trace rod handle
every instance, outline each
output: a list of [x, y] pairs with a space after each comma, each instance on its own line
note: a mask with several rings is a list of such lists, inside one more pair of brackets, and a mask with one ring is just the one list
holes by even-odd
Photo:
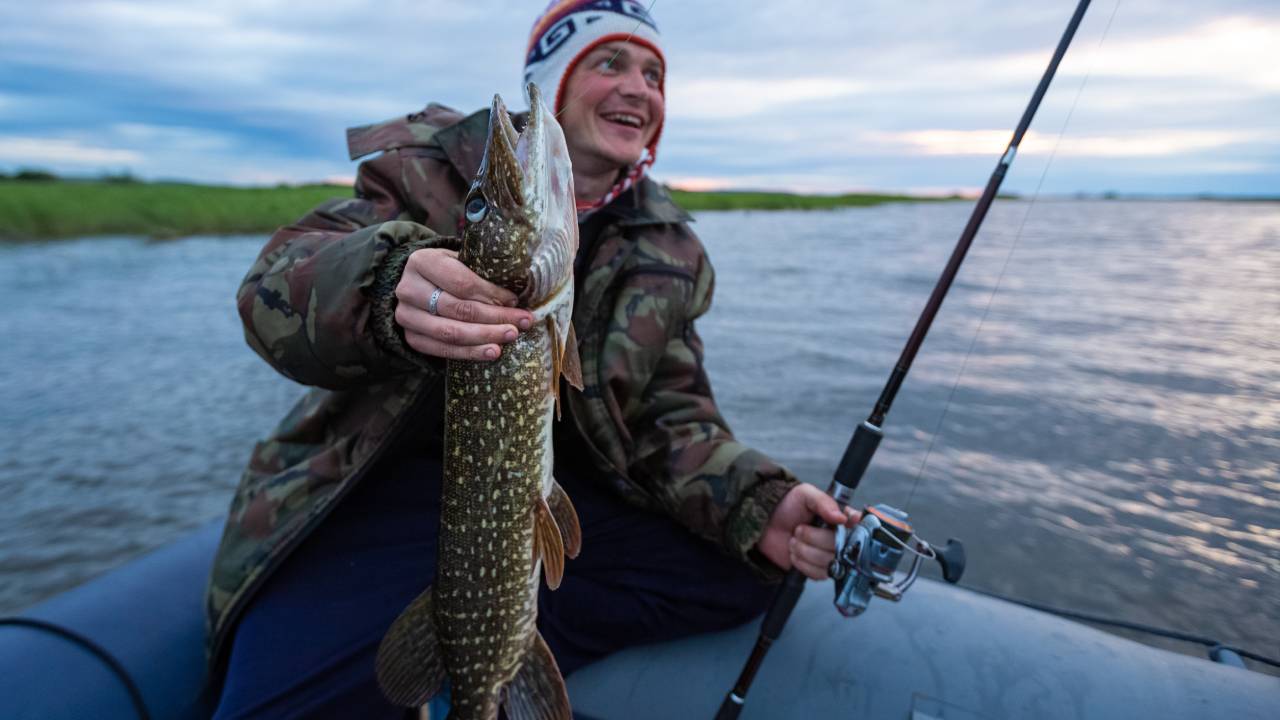
[[792, 569], [787, 575], [776, 594], [775, 599], [764, 619], [761, 628], [761, 635], [772, 641], [779, 637], [805, 587], [807, 578], [801, 571]]
[[858, 425], [835, 472], [829, 493], [839, 501], [845, 504], [851, 504], [853, 491], [857, 488], [873, 458], [883, 435], [883, 430], [869, 419]]
[[[780, 635], [805, 588], [806, 576], [798, 570], [790, 570], [776, 592], [772, 603], [762, 622], [761, 629], [754, 649], [731, 692], [727, 694], [716, 716], [716, 720], [732, 720], [738, 716], [745, 701], [746, 694], [765, 656], [772, 644]], [[815, 524], [822, 522], [815, 519]]]

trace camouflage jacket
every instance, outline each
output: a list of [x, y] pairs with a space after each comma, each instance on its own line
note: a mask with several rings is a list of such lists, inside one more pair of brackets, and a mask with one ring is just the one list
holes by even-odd
[[[394, 289], [410, 253], [420, 248], [455, 244], [461, 204], [484, 148], [488, 110], [466, 116], [433, 104], [420, 113], [347, 132], [352, 159], [380, 152], [360, 166], [353, 199], [333, 199], [273, 235], [239, 287], [237, 301], [249, 345], [283, 375], [312, 387], [270, 435], [256, 446], [232, 502], [207, 593], [208, 648], [215, 664], [242, 607], [270, 573], [314, 529], [393, 441], [429, 390], [442, 379], [442, 362], [409, 349], [394, 321]], [[586, 389], [569, 395], [570, 412], [603, 479], [635, 505], [662, 511], [770, 577], [778, 570], [753, 549], [773, 508], [796, 481], [786, 470], [735, 440], [716, 407], [703, 366], [702, 345], [692, 323], [709, 308], [714, 275], [700, 243], [685, 223], [690, 219], [657, 184], [647, 180], [600, 212], [610, 213], [587, 258], [574, 313]]]

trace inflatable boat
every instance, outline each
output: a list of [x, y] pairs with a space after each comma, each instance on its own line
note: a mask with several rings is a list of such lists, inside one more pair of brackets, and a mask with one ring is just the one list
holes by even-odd
[[[1147, 646], [1062, 617], [957, 586], [921, 578], [900, 603], [875, 602], [857, 619], [844, 619], [832, 607], [832, 582], [810, 582], [785, 630], [766, 659], [747, 698], [741, 718], [861, 718], [883, 720], [930, 720], [1124, 718], [1271, 720], [1280, 717], [1280, 678], [1247, 669], [1236, 653], [1218, 650], [1213, 661]], [[204, 677], [202, 594], [221, 528], [219, 521], [105, 575], [0, 622], [0, 718], [7, 720], [198, 720], [210, 715], [200, 696]], [[631, 649], [576, 672], [567, 683], [576, 713], [597, 719], [713, 718], [756, 641], [759, 623], [754, 622], [727, 632]]]

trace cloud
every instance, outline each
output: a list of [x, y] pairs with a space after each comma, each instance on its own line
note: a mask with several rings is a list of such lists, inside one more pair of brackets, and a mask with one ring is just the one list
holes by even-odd
[[120, 143], [138, 148], [155, 147], [179, 147], [188, 152], [221, 152], [231, 150], [235, 147], [235, 140], [224, 133], [193, 127], [149, 125], [140, 123], [116, 123], [105, 129], [106, 136], [114, 139]]
[[[141, 157], [129, 167], [140, 175], [246, 182], [299, 181], [351, 173], [343, 148], [343, 129], [413, 111], [434, 100], [466, 110], [486, 105], [495, 90], [509, 98], [519, 94], [519, 62], [535, 8], [515, 12], [502, 0], [435, 3], [387, 0], [375, 9], [355, 0], [334, 0], [319, 8], [245, 0], [210, 0], [191, 7], [162, 0], [49, 0], [33, 5], [0, 4], [0, 137], [41, 138], [95, 149]], [[866, 3], [856, 10], [825, 0], [766, 3], [702, 0], [655, 7], [669, 64], [668, 114], [657, 173], [759, 187], [851, 188], [968, 187], [988, 171], [1032, 91], [1070, 10], [1057, 4], [976, 0], [962, 8], [944, 0]], [[1125, 0], [1111, 23], [1111, 4], [1092, 8], [1022, 150], [1036, 157], [1073, 110], [1050, 181], [1081, 189], [1149, 184], [1162, 168], [1200, 175], [1204, 190], [1249, 182], [1263, 192], [1280, 192], [1280, 132], [1272, 119], [1280, 115], [1279, 10], [1272, 0]], [[1076, 90], [1090, 71], [1077, 105]]]
[[[1199, 25], [1166, 35], [1112, 39], [1075, 57], [1063, 66], [1064, 76], [1088, 73], [1094, 76], [1138, 80], [1152, 78], [1209, 79], [1218, 84], [1259, 94], [1280, 92], [1280, 19], [1244, 16], [1230, 16], [1211, 20]], [[1042, 55], [1034, 52], [1006, 57], [991, 64], [989, 71], [1011, 77], [1024, 73], [1044, 63]]]
[[[1188, 154], [1266, 139], [1265, 135], [1257, 132], [1226, 130], [1146, 130], [1139, 132], [1106, 136], [1069, 136], [1063, 137], [1031, 131], [1026, 134], [1018, 152], [1025, 155], [1046, 155], [1053, 152], [1060, 156], [1107, 158], [1172, 156]], [[869, 132], [862, 137], [865, 142], [883, 147], [888, 151], [917, 155], [971, 155], [995, 157], [1005, 149], [1012, 136], [1012, 130], [956, 130], [934, 129], [896, 132]]]
[[[256, 116], [259, 121], [297, 124], [300, 117], [341, 117], [342, 123], [384, 119], [386, 106], [403, 113], [422, 106], [428, 99], [447, 99], [455, 90], [472, 86], [477, 99], [492, 95], [498, 77], [510, 96], [518, 90], [519, 66], [528, 19], [518, 19], [497, 1], [431, 5], [392, 1], [371, 12], [367, 4], [350, 1], [325, 3], [323, 12], [300, 12], [291, 4], [223, 0], [203, 3], [197, 8], [173, 7], [171, 3], [142, 1], [76, 2], [54, 0], [22, 12], [0, 8], [0, 48], [7, 59], [38, 67], [141, 82], [177, 95], [174, 99], [190, 106]], [[445, 94], [443, 98], [420, 97], [424, 80]], [[506, 74], [493, 58], [510, 57]]]
[[780, 105], [791, 105], [816, 101], [827, 101], [844, 99], [865, 91], [868, 85], [860, 81], [841, 78], [815, 76], [809, 77], [766, 78], [716, 77], [673, 82], [668, 90], [668, 101], [671, 117], [710, 118], [732, 118], [755, 114]]
[[105, 165], [127, 165], [141, 163], [144, 157], [136, 151], [131, 150], [88, 145], [81, 140], [16, 136], [0, 136], [0, 163], [42, 165], [99, 167]]
[[88, 131], [73, 131], [57, 136], [0, 135], [0, 166], [37, 166], [65, 174], [92, 174], [97, 172], [126, 170], [141, 177], [235, 184], [271, 184], [314, 180], [348, 175], [348, 167], [341, 159], [295, 158], [279, 151], [257, 149], [234, 135], [202, 128], [131, 123], [115, 123]]

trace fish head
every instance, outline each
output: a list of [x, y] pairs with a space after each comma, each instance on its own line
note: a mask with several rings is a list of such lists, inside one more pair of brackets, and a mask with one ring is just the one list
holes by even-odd
[[521, 307], [536, 307], [552, 297], [572, 279], [572, 266], [579, 239], [571, 165], [562, 129], [553, 114], [546, 108], [536, 85], [530, 82], [525, 89], [530, 110], [523, 132], [517, 132], [500, 95], [494, 95], [482, 162], [465, 200], [460, 260], [480, 276], [517, 294]]

